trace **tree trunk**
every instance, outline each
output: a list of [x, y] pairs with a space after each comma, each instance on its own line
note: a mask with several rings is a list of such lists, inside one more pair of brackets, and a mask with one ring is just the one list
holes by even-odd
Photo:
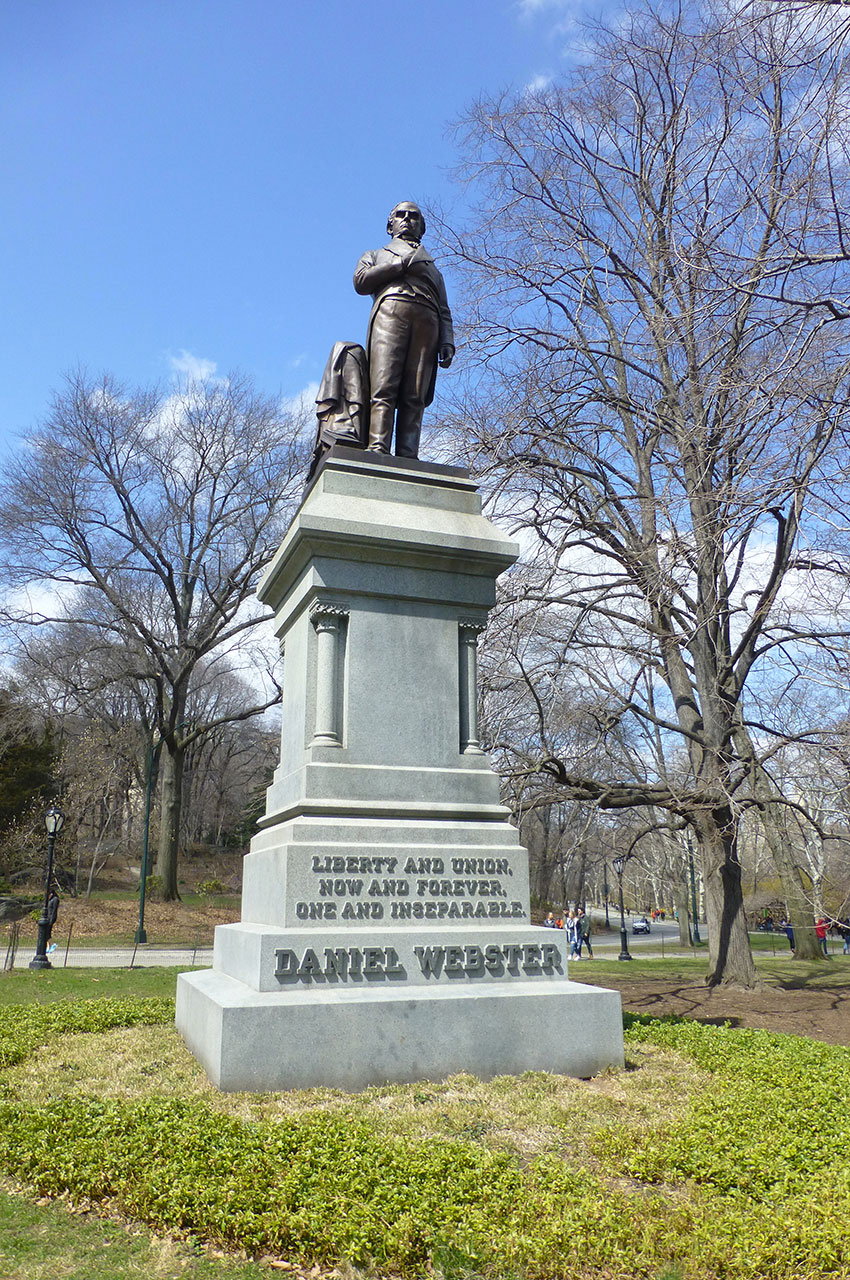
[[706, 981], [709, 986], [728, 985], [755, 988], [761, 985], [752, 956], [744, 913], [742, 879], [735, 841], [735, 820], [727, 808], [701, 817], [697, 830], [704, 871], [709, 947], [709, 970]]
[[801, 870], [795, 858], [793, 849], [783, 822], [777, 817], [777, 802], [769, 799], [762, 810], [761, 815], [766, 840], [782, 884], [788, 915], [794, 932], [794, 954], [796, 959], [824, 960], [824, 953], [815, 933], [813, 907], [805, 891]]
[[812, 876], [812, 914], [816, 919], [827, 915], [823, 902], [823, 876], [819, 874]]
[[674, 881], [671, 886], [671, 894], [678, 920], [679, 936], [679, 945], [684, 948], [691, 946], [691, 932], [689, 926], [689, 908], [688, 904], [689, 890], [684, 874], [680, 879]]
[[587, 853], [583, 847], [580, 855], [579, 878], [576, 893], [576, 904], [584, 909], [586, 907], [585, 892], [586, 875]]
[[185, 752], [180, 748], [171, 749], [166, 744], [160, 765], [161, 797], [161, 820], [156, 872], [161, 879], [164, 899], [168, 901], [179, 900], [177, 877], [177, 867], [182, 801], [182, 781]]
[[91, 858], [90, 866], [84, 898], [90, 899], [93, 888], [93, 883], [96, 873], [103, 868], [108, 860], [108, 854], [104, 857], [102, 861], [98, 862], [98, 858], [102, 845], [102, 838], [99, 838], [95, 845]]
[[748, 733], [740, 725], [736, 728], [735, 739], [739, 752], [751, 761], [753, 791], [760, 804], [759, 814], [765, 839], [781, 882], [787, 910], [794, 934], [795, 958], [814, 960], [823, 959], [823, 952], [815, 933], [812, 904], [807, 898], [801, 872], [787, 828], [787, 811], [770, 777], [759, 762]]

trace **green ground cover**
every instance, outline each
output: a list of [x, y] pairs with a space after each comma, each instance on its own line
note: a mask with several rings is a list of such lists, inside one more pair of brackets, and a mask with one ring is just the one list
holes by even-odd
[[104, 1203], [160, 1232], [182, 1233], [220, 1246], [329, 1266], [341, 1260], [385, 1274], [508, 1277], [661, 1277], [784, 1280], [850, 1276], [847, 1212], [850, 1195], [850, 1050], [789, 1036], [627, 1016], [627, 1069], [584, 1082], [536, 1073], [482, 1083], [464, 1075], [440, 1084], [386, 1087], [355, 1096], [327, 1090], [261, 1095], [217, 1095], [172, 1029], [172, 1003], [159, 996], [68, 999], [41, 986], [45, 1004], [6, 1004], [0, 1011], [0, 1170], [42, 1195], [64, 1195], [77, 1204]]

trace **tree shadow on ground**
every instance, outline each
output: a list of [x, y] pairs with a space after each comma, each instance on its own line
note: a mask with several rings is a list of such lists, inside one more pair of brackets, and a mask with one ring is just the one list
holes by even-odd
[[[808, 971], [804, 970], [786, 975], [776, 975], [771, 978], [771, 984], [783, 990], [809, 990], [834, 994], [839, 999], [850, 999], [850, 974], [846, 978], [846, 986], [842, 981], [846, 975], [838, 974], [824, 965], [824, 967]], [[839, 985], [836, 990], [836, 978]]]
[[770, 973], [766, 984], [756, 990], [717, 987], [710, 990], [701, 983], [641, 978], [614, 980], [608, 975], [599, 984], [619, 989], [624, 1007], [624, 1026], [650, 1021], [699, 1022], [705, 1025], [728, 1025], [737, 1029], [748, 1028], [809, 1037], [840, 1045], [850, 1045], [850, 969], [848, 965], [847, 976], [836, 974], [830, 982], [830, 970], [812, 973], [808, 968], [792, 973]]

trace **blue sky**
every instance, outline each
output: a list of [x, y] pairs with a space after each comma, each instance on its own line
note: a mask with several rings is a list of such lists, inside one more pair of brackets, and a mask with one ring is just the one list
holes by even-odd
[[479, 93], [555, 76], [571, 57], [578, 0], [428, 0], [406, 7], [361, 0], [8, 0], [0, 11], [0, 123], [5, 261], [0, 409], [0, 448], [9, 447], [44, 414], [64, 372], [80, 365], [140, 386], [167, 380], [181, 366], [245, 370], [265, 392], [294, 396], [319, 377], [332, 342], [364, 339], [369, 300], [355, 296], [350, 280], [359, 253], [382, 243], [386, 214], [398, 199], [463, 201], [448, 181], [455, 155], [446, 127]]

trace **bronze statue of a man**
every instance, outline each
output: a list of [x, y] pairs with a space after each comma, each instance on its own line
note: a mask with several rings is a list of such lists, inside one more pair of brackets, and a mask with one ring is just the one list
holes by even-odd
[[395, 450], [396, 456], [418, 458], [423, 409], [433, 401], [437, 366], [449, 368], [455, 353], [451, 314], [442, 275], [421, 243], [426, 223], [417, 204], [402, 201], [390, 213], [386, 229], [392, 239], [383, 248], [363, 254], [353, 275], [356, 292], [374, 297], [366, 341], [371, 390], [368, 450], [390, 453], [395, 421]]

